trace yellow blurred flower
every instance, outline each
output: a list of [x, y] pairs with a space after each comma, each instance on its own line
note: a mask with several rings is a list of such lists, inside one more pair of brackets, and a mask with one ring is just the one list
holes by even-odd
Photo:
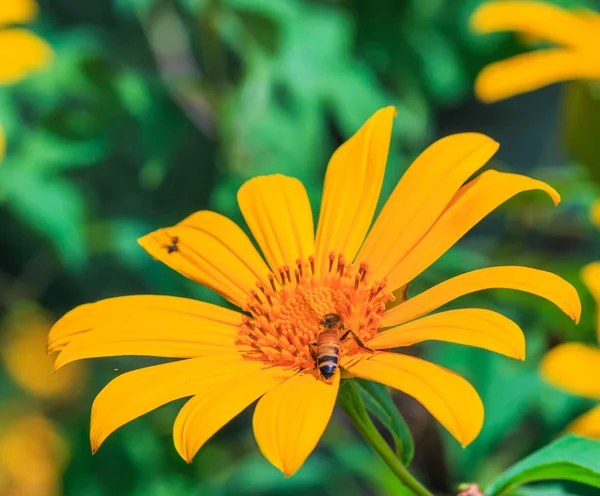
[[590, 10], [569, 11], [552, 4], [532, 1], [497, 1], [482, 4], [471, 16], [471, 26], [476, 32], [483, 33], [506, 31], [514, 31], [523, 36], [553, 43], [557, 47], [533, 51], [491, 64], [484, 68], [478, 76], [475, 85], [476, 97], [485, 102], [493, 102], [526, 92], [554, 83], [572, 80], [600, 80], [600, 15]]
[[62, 492], [62, 474], [67, 464], [70, 454], [68, 444], [54, 423], [39, 413], [29, 411], [22, 407], [3, 408], [0, 414], [0, 495], [5, 496], [59, 496]]
[[0, 356], [8, 373], [17, 385], [26, 392], [36, 397], [54, 400], [66, 400], [74, 398], [82, 389], [86, 375], [86, 369], [80, 364], [75, 368], [62, 370], [53, 375], [53, 359], [45, 354], [47, 334], [51, 326], [50, 317], [34, 303], [28, 302], [15, 305], [2, 322], [2, 336], [0, 350]]
[[13, 84], [24, 78], [31, 72], [48, 66], [53, 58], [53, 52], [50, 46], [42, 39], [30, 31], [11, 26], [15, 24], [22, 24], [32, 21], [37, 14], [38, 8], [35, 0], [2, 0], [0, 4], [0, 84]]
[[[519, 360], [525, 357], [524, 332], [510, 319], [487, 309], [458, 309], [426, 315], [462, 295], [490, 288], [508, 288], [533, 293], [552, 301], [577, 322], [581, 306], [575, 288], [554, 274], [526, 267], [491, 267], [459, 275], [407, 300], [406, 286], [432, 264], [481, 219], [509, 198], [523, 191], [543, 190], [558, 204], [559, 194], [545, 183], [524, 176], [489, 170], [468, 181], [495, 153], [499, 144], [483, 134], [465, 133], [442, 138], [422, 153], [405, 173], [371, 228], [385, 170], [395, 108], [389, 107], [377, 111], [362, 128], [333, 154], [327, 169], [316, 236], [308, 196], [300, 180], [280, 175], [254, 177], [238, 191], [238, 205], [265, 259], [238, 225], [210, 210], [197, 212], [174, 226], [155, 231], [138, 240], [150, 255], [187, 277], [220, 293], [245, 313], [189, 299], [154, 295], [117, 297], [77, 307], [57, 322], [49, 334], [48, 351], [60, 351], [55, 368], [83, 358], [125, 355], [145, 355], [185, 359], [125, 373], [108, 384], [93, 401], [91, 421], [91, 442], [94, 452], [118, 427], [170, 401], [192, 396], [177, 416], [173, 431], [175, 445], [181, 456], [189, 462], [205, 442], [237, 414], [258, 399], [253, 421], [256, 440], [265, 457], [288, 476], [296, 471], [315, 448], [331, 417], [339, 387], [338, 363], [347, 373], [399, 389], [419, 400], [464, 447], [478, 435], [483, 422], [483, 404], [473, 387], [460, 376], [425, 360], [388, 350], [430, 340], [448, 341], [487, 349]], [[320, 334], [323, 316], [336, 313], [353, 333], [337, 347], [327, 347], [327, 366], [317, 365], [313, 343]], [[393, 307], [386, 305], [395, 295], [400, 299]]]
[[[600, 401], [600, 348], [582, 343], [565, 343], [554, 348], [547, 353], [542, 362], [541, 369], [542, 376], [551, 384], [572, 394]], [[600, 405], [579, 417], [567, 426], [567, 431], [600, 440]], [[600, 262], [594, 262], [585, 266], [581, 272], [582, 279], [597, 304], [596, 314], [596, 325], [597, 337], [600, 342]], [[592, 205], [590, 212], [591, 218], [595, 225], [600, 227], [600, 200]]]

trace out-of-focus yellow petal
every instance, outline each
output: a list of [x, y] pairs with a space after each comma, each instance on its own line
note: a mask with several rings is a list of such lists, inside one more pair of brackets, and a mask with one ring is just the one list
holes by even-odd
[[482, 427], [484, 416], [484, 410], [482, 402], [474, 388], [462, 377], [442, 367], [415, 357], [399, 354], [382, 352], [342, 358], [341, 364], [347, 371], [359, 377], [378, 382], [400, 390], [416, 399], [460, 442], [463, 447], [469, 444], [476, 438]]
[[600, 399], [600, 380], [600, 349], [580, 343], [565, 343], [550, 350], [544, 358], [541, 364], [541, 373], [544, 378], [553, 385], [570, 393], [595, 399]]
[[189, 463], [204, 444], [210, 438], [229, 421], [261, 396], [271, 390], [296, 373], [295, 370], [278, 367], [271, 367], [249, 372], [245, 375], [200, 391], [186, 403], [179, 413], [174, 424], [173, 433], [175, 446], [180, 455]]
[[556, 191], [545, 183], [525, 176], [488, 170], [461, 188], [431, 228], [418, 243], [387, 275], [388, 284], [390, 288], [400, 287], [409, 282], [431, 265], [468, 231], [484, 217], [504, 202], [520, 192], [537, 189], [542, 190], [549, 194], [556, 205], [560, 202], [560, 196]]
[[54, 324], [48, 335], [48, 352], [63, 350], [74, 338], [82, 338], [87, 334], [99, 334], [106, 333], [111, 336], [105, 339], [117, 339], [120, 333], [124, 339], [129, 338], [142, 340], [147, 331], [149, 343], [138, 342], [136, 346], [151, 346], [151, 337], [174, 335], [176, 329], [184, 335], [195, 332], [196, 338], [200, 343], [204, 338], [206, 343], [214, 342], [215, 346], [227, 346], [236, 334], [241, 318], [239, 313], [216, 305], [185, 298], [154, 295], [141, 295], [110, 298], [94, 303], [79, 306], [67, 313]]
[[395, 108], [390, 106], [377, 111], [351, 138], [338, 148], [331, 158], [326, 173], [316, 240], [316, 253], [317, 275], [327, 270], [329, 253], [342, 254], [347, 262], [352, 262], [361, 245], [370, 226], [379, 197], [389, 150], [393, 119], [396, 114]]
[[[426, 149], [414, 162], [401, 179], [383, 208], [357, 257], [357, 261], [368, 263], [373, 278], [379, 280], [387, 276], [402, 259], [408, 254], [435, 222], [464, 182], [490, 159], [498, 148], [499, 144], [487, 136], [476, 133], [464, 133], [449, 136], [437, 141]], [[390, 285], [389, 289], [395, 289], [400, 286]]]
[[244, 360], [240, 355], [230, 354], [217, 357], [206, 357], [189, 359], [148, 367], [123, 374], [110, 382], [97, 396], [92, 406], [90, 436], [92, 452], [96, 451], [106, 438], [119, 427], [169, 402], [193, 395], [255, 372], [265, 367], [262, 362]]
[[35, 0], [5, 0], [0, 3], [0, 26], [6, 26], [4, 25], [26, 23], [32, 21], [36, 16], [38, 12], [38, 6]]
[[200, 211], [190, 216], [175, 226], [157, 230], [139, 239], [139, 243], [149, 254], [185, 276], [216, 291], [239, 307], [244, 307], [251, 290], [256, 290], [256, 282], [259, 281], [266, 286], [268, 282], [267, 276], [269, 269], [244, 232], [230, 219], [211, 211]]
[[4, 130], [1, 124], [0, 125], [0, 165], [2, 165], [6, 151], [6, 140]]
[[257, 404], [253, 420], [253, 427], [256, 440], [261, 451], [268, 460], [288, 477], [297, 471], [316, 446], [331, 418], [339, 386], [339, 374], [335, 374], [333, 382], [328, 385], [311, 373], [301, 372], [263, 396]]
[[590, 79], [594, 80], [600, 78], [600, 56], [581, 51], [571, 51], [563, 49], [548, 49], [523, 54], [486, 66], [479, 74], [475, 83], [475, 94], [483, 102], [490, 103], [533, 90], [555, 83], [578, 79]]
[[535, 36], [562, 45], [574, 47], [584, 47], [589, 46], [590, 40], [597, 37], [597, 33], [587, 19], [550, 3], [535, 1], [497, 1], [482, 4], [473, 14], [471, 18], [471, 26], [476, 32], [485, 33], [507, 31], [513, 31]]
[[527, 267], [513, 266], [500, 266], [481, 269], [465, 273], [445, 281], [431, 288], [384, 313], [381, 323], [382, 328], [404, 323], [424, 315], [461, 296], [474, 292], [494, 288], [513, 289], [530, 293], [540, 296], [554, 303], [577, 323], [581, 313], [581, 303], [576, 290], [572, 285], [560, 277], [552, 273]]
[[567, 427], [565, 430], [571, 433], [589, 438], [600, 440], [600, 406], [597, 406], [573, 420]]
[[600, 199], [596, 200], [590, 207], [590, 218], [593, 223], [596, 227], [600, 227]]
[[583, 267], [581, 271], [581, 278], [592, 295], [596, 304], [595, 312], [596, 316], [596, 329], [599, 342], [600, 342], [600, 262], [593, 262]]
[[276, 275], [278, 269], [286, 265], [292, 268], [296, 266], [297, 258], [306, 261], [314, 252], [314, 227], [312, 213], [306, 190], [303, 185], [298, 179], [277, 174], [269, 176], [260, 176], [249, 180], [241, 187], [238, 193], [238, 202], [243, 215], [272, 270]]
[[434, 314], [379, 333], [372, 340], [368, 341], [367, 346], [373, 349], [386, 349], [407, 346], [429, 340], [436, 340], [457, 343], [485, 349], [521, 360], [525, 360], [525, 338], [519, 326], [511, 320], [496, 312], [484, 309], [459, 309]]
[[0, 85], [15, 83], [27, 76], [31, 72], [45, 68], [51, 64], [54, 55], [52, 50], [48, 43], [29, 31], [21, 29], [5, 29], [0, 31]]

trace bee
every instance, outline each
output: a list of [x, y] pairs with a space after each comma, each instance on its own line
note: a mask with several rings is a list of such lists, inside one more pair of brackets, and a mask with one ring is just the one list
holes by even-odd
[[373, 351], [368, 348], [366, 348], [358, 336], [349, 328], [340, 338], [339, 334], [345, 330], [345, 328], [342, 318], [337, 314], [331, 313], [325, 315], [320, 322], [321, 330], [317, 337], [317, 341], [310, 342], [309, 344], [316, 347], [316, 354], [313, 349], [311, 353], [316, 362], [321, 378], [326, 382], [330, 382], [338, 367], [340, 342], [343, 342], [348, 336], [352, 335], [359, 346], [369, 351]]
[[168, 254], [179, 251], [178, 244], [179, 240], [179, 236], [173, 236], [171, 239], [171, 243], [167, 245], [164, 245], [165, 248], [167, 248]]

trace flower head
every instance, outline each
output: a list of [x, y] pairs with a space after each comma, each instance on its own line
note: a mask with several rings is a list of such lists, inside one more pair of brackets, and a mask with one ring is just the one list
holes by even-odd
[[[547, 353], [541, 364], [541, 374], [548, 382], [558, 388], [575, 395], [600, 401], [600, 384], [598, 380], [600, 373], [600, 348], [586, 344], [573, 342], [558, 345]], [[566, 431], [600, 440], [600, 405], [599, 405], [575, 419], [567, 426]], [[595, 300], [597, 308], [600, 308], [600, 262], [593, 262], [583, 267], [581, 274], [581, 278]], [[591, 218], [595, 225], [600, 227], [600, 200], [591, 207]], [[597, 337], [600, 342], [600, 313], [597, 309]]]
[[492, 1], [481, 5], [471, 16], [471, 26], [476, 32], [483, 33], [506, 31], [512, 31], [557, 45], [556, 47], [530, 52], [488, 65], [481, 72], [477, 78], [475, 86], [475, 92], [478, 98], [485, 102], [493, 102], [526, 92], [554, 83], [581, 79], [600, 80], [600, 15], [590, 10], [570, 11], [548, 3], [533, 1]]
[[485, 215], [516, 193], [541, 188], [557, 203], [560, 197], [550, 186], [530, 178], [490, 170], [464, 183], [495, 154], [499, 144], [484, 135], [471, 133], [449, 136], [431, 145], [408, 169], [371, 227], [383, 179], [395, 109], [390, 107], [377, 111], [360, 130], [334, 153], [327, 168], [316, 237], [307, 192], [297, 179], [280, 175], [255, 177], [244, 184], [237, 195], [240, 208], [264, 259], [238, 225], [216, 212], [199, 211], [172, 227], [152, 232], [138, 241], [151, 255], [187, 277], [218, 292], [243, 311], [235, 311], [197, 301], [165, 296], [134, 296], [115, 298], [77, 307], [57, 322], [49, 334], [49, 351], [60, 351], [55, 368], [83, 358], [123, 355], [149, 355], [184, 359], [134, 371], [114, 379], [97, 397], [92, 408], [91, 437], [93, 451], [118, 427], [169, 401], [191, 396], [174, 423], [175, 448], [188, 462], [216, 431], [258, 398], [253, 421], [256, 440], [265, 457], [288, 476], [296, 471], [315, 447], [331, 417], [340, 381], [339, 368], [330, 382], [319, 375], [314, 344], [322, 330], [322, 317], [333, 312], [341, 318], [345, 331], [334, 357], [348, 374], [394, 386], [417, 399], [465, 446], [477, 436], [483, 421], [483, 406], [474, 388], [461, 377], [441, 367], [412, 356], [382, 351], [430, 340], [450, 341], [483, 348], [523, 360], [526, 340], [517, 324], [493, 311], [481, 309], [452, 310], [424, 316], [461, 295], [488, 288], [511, 288], [537, 294], [555, 303], [576, 321], [581, 307], [575, 288], [554, 274], [524, 267], [492, 267], [460, 275], [406, 300], [406, 285], [434, 262]]

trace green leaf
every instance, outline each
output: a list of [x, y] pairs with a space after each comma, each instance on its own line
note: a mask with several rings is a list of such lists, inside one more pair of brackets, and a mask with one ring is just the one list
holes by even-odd
[[405, 466], [411, 463], [414, 453], [414, 445], [411, 433], [404, 419], [399, 412], [389, 393], [389, 389], [385, 386], [381, 384], [361, 379], [354, 379], [360, 395], [363, 400], [368, 411], [377, 417], [380, 422], [386, 427], [393, 436], [397, 455]]
[[526, 483], [543, 480], [568, 480], [600, 488], [600, 442], [576, 436], [571, 435], [561, 438], [519, 462], [506, 471], [487, 488], [486, 495], [493, 496], [504, 494], [516, 487]]

